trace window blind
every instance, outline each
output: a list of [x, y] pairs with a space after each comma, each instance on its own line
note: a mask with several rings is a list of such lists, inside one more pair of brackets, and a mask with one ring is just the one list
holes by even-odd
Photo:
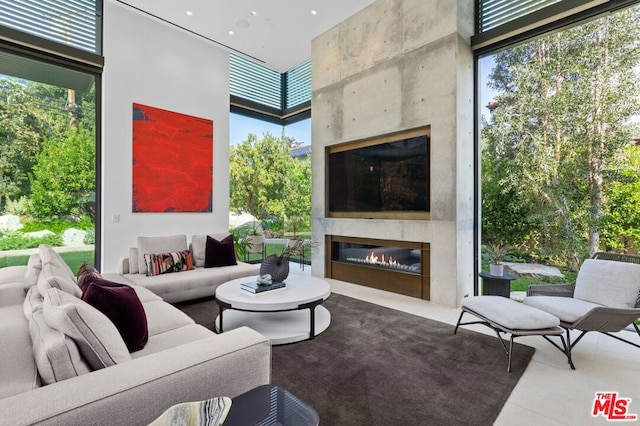
[[311, 59], [304, 62], [286, 73], [286, 98], [285, 102], [286, 108], [291, 108], [311, 100]]
[[230, 54], [230, 94], [254, 102], [278, 109], [282, 109], [282, 89], [281, 74], [264, 66], [260, 65], [234, 54]]
[[561, 1], [563, 0], [479, 0], [479, 32], [484, 32], [531, 13]]
[[53, 41], [97, 54], [101, 54], [97, 36], [99, 27], [98, 0], [0, 0], [0, 25], [11, 28]]

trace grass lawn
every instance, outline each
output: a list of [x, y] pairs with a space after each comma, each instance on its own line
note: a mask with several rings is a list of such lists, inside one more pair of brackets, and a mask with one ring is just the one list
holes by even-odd
[[[69, 266], [74, 273], [78, 271], [83, 262], [86, 262], [93, 265], [94, 263], [94, 253], [93, 249], [88, 251], [76, 251], [59, 253], [60, 255]], [[0, 257], [0, 268], [9, 266], [22, 265], [26, 265], [28, 261], [29, 255], [18, 255], [9, 257], [5, 256]]]
[[[565, 278], [543, 278], [519, 277], [511, 282], [511, 291], [526, 291], [529, 285], [542, 284], [559, 284], [575, 282], [577, 272], [564, 270], [566, 271], [561, 271]], [[487, 272], [489, 271], [488, 264], [482, 264], [482, 271]]]

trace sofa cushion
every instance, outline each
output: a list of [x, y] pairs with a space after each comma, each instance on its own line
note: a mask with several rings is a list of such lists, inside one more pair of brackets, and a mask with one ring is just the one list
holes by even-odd
[[27, 268], [25, 265], [17, 265], [13, 266], [7, 266], [0, 268], [0, 284], [10, 283], [17, 282], [23, 282], [24, 278]]
[[205, 262], [206, 250], [206, 245], [207, 237], [210, 236], [216, 240], [220, 241], [230, 235], [232, 235], [228, 232], [224, 232], [222, 233], [201, 234], [192, 236], [191, 245], [195, 266], [199, 267], [203, 267]]
[[190, 325], [195, 323], [193, 319], [183, 312], [168, 303], [161, 301], [146, 302], [143, 305], [147, 319], [149, 336], [150, 338], [158, 334], [164, 333], [171, 330], [178, 329], [185, 326]]
[[172, 303], [199, 298], [213, 296], [218, 285], [236, 278], [258, 275], [260, 265], [238, 262], [238, 265], [215, 268], [208, 268], [198, 267], [193, 270], [174, 274], [167, 274], [149, 277], [141, 274], [128, 274], [124, 277], [136, 285], [145, 287], [166, 301]]
[[[32, 352], [32, 343], [29, 331], [29, 324], [23, 314], [21, 305], [13, 305], [0, 308], [0, 334], [1, 338], [0, 351], [0, 399], [32, 390], [40, 386], [36, 365]], [[0, 410], [0, 425], [6, 420], [4, 411]]]
[[84, 358], [92, 369], [98, 369], [128, 361], [131, 357], [123, 340], [113, 323], [102, 313], [82, 300], [55, 288], [45, 291], [43, 311], [46, 324], [72, 338], [78, 346]]
[[151, 336], [145, 348], [130, 355], [134, 359], [162, 351], [197, 340], [205, 338], [209, 338], [215, 334], [212, 331], [199, 324], [191, 324]]
[[40, 275], [42, 268], [42, 264], [39, 253], [35, 253], [30, 256], [28, 260], [27, 267], [24, 277], [24, 287], [26, 291], [31, 287], [36, 285], [39, 274]]
[[186, 235], [183, 234], [179, 235], [158, 237], [138, 237], [137, 241], [139, 273], [142, 274], [147, 274], [147, 269], [144, 257], [145, 254], [150, 254], [176, 252], [183, 251], [188, 249]]
[[77, 346], [73, 340], [69, 337], [57, 330], [48, 326], [45, 321], [43, 313], [40, 309], [39, 311], [34, 312], [29, 322], [29, 329], [32, 341], [33, 348], [33, 352], [39, 375], [42, 383], [49, 384], [87, 373], [91, 371], [87, 364], [82, 358]]
[[81, 291], [74, 281], [59, 275], [48, 275], [45, 268], [43, 268], [43, 272], [38, 276], [37, 286], [38, 290], [43, 297], [47, 290], [51, 288], [56, 288], [78, 298], [81, 296]]
[[39, 256], [41, 260], [43, 271], [47, 268], [50, 275], [59, 275], [64, 278], [67, 278], [75, 283], [76, 276], [61, 256], [57, 252], [47, 245], [41, 244], [39, 247]]
[[[102, 275], [104, 279], [117, 283], [129, 285], [135, 290], [138, 297], [142, 303], [150, 301], [162, 301], [162, 298], [146, 288], [138, 285], [119, 274], [113, 273], [106, 273]], [[126, 274], [130, 277], [132, 275]]]
[[146, 276], [153, 276], [167, 273], [188, 271], [193, 269], [193, 262], [191, 253], [188, 249], [183, 251], [167, 253], [149, 254], [144, 255], [147, 271]]
[[219, 241], [211, 236], [207, 236], [205, 256], [205, 268], [237, 265], [236, 255], [233, 242], [233, 236], [230, 235]]
[[588, 259], [583, 262], [578, 273], [574, 294], [574, 298], [615, 308], [634, 308], [640, 291], [640, 264], [597, 259]]
[[39, 253], [42, 264], [42, 270], [38, 277], [37, 283], [38, 289], [43, 297], [45, 292], [50, 288], [57, 288], [79, 298], [81, 295], [81, 291], [77, 285], [75, 275], [61, 257], [52, 249], [48, 246], [44, 245], [39, 245]]
[[28, 322], [31, 318], [32, 314], [37, 311], [42, 310], [43, 302], [43, 298], [39, 292], [36, 286], [32, 286], [27, 292], [23, 305], [23, 312]]
[[86, 285], [82, 295], [82, 300], [88, 303], [107, 316], [116, 327], [130, 352], [138, 351], [144, 347], [148, 339], [147, 320], [143, 306], [134, 289], [128, 285], [116, 283], [93, 276], [89, 276], [85, 281]]

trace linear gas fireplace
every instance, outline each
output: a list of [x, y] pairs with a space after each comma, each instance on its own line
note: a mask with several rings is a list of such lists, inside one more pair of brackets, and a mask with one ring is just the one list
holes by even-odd
[[411, 242], [336, 236], [328, 235], [327, 239], [326, 268], [327, 277], [425, 299], [429, 299], [429, 264], [430, 252], [428, 243]]

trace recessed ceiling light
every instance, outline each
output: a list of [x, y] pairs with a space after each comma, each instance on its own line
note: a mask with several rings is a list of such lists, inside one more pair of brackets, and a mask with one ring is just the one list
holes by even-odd
[[317, 13], [317, 11], [315, 10], [311, 10], [311, 12], [309, 12], [313, 15], [316, 15]]
[[251, 15], [256, 16], [257, 16], [258, 12], [257, 14], [257, 11], [253, 10], [255, 11], [251, 11]]
[[234, 35], [235, 34], [234, 31], [230, 30], [228, 32], [229, 35]]
[[186, 15], [191, 16], [193, 16], [193, 12], [189, 10], [187, 10], [186, 13]]

